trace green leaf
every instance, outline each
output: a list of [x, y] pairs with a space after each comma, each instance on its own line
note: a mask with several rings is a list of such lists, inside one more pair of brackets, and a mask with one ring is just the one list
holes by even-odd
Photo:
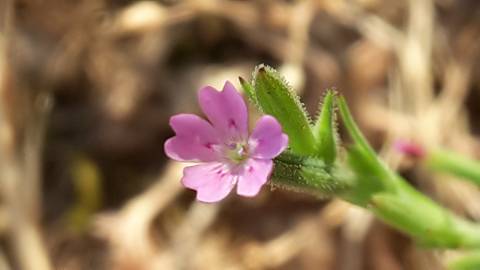
[[352, 145], [347, 152], [347, 161], [349, 168], [355, 173], [355, 184], [343, 198], [352, 203], [365, 207], [368, 205], [373, 194], [386, 190], [383, 181], [384, 175], [378, 168], [376, 161], [365, 155], [361, 148], [356, 145]]
[[308, 155], [315, 153], [315, 139], [310, 124], [309, 117], [295, 92], [286, 84], [284, 79], [272, 68], [266, 66], [260, 65], [254, 74], [254, 82], [255, 96], [258, 104], [264, 113], [274, 116], [281, 124], [284, 132], [289, 136], [289, 146], [294, 153]]
[[366, 154], [372, 157], [376, 157], [376, 153], [371, 147], [366, 139], [354, 121], [344, 97], [340, 96], [337, 100], [338, 107], [344, 124], [347, 130], [354, 141]]
[[357, 163], [362, 163], [363, 165], [369, 167], [357, 168], [357, 173], [362, 174], [360, 170], [367, 170], [373, 173], [374, 176], [381, 181], [381, 185], [387, 190], [391, 191], [396, 190], [399, 177], [379, 158], [362, 133], [353, 119], [347, 104], [343, 96], [340, 96], [337, 100], [337, 104], [344, 124], [349, 134], [352, 138], [354, 142], [355, 151], [359, 152], [354, 156], [358, 157]]
[[324, 160], [327, 164], [331, 164], [335, 162], [337, 151], [337, 137], [336, 122], [334, 102], [335, 92], [332, 90], [328, 90], [323, 100], [323, 104], [321, 108], [320, 113], [314, 126], [313, 132], [316, 137], [316, 155]]

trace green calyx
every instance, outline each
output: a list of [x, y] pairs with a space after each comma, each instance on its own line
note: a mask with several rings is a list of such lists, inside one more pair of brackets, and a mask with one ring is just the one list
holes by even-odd
[[[259, 66], [256, 71], [253, 80], [253, 84], [255, 91], [255, 98], [264, 113], [274, 116], [282, 125], [284, 131], [289, 137], [290, 147], [293, 152], [306, 155], [314, 153], [315, 145], [315, 139], [311, 129], [309, 117], [298, 97], [294, 91], [286, 83], [274, 69], [264, 66]], [[278, 104], [282, 104], [280, 107]]]
[[315, 125], [311, 125], [311, 120], [309, 116], [295, 91], [287, 84], [285, 80], [277, 71], [270, 67], [263, 65], [259, 65], [253, 74], [252, 83], [247, 82], [244, 78], [239, 78], [242, 87], [249, 100], [262, 112], [273, 116], [279, 121], [282, 126], [283, 130], [289, 137], [289, 145], [291, 152], [296, 154], [314, 156], [320, 158], [327, 164], [331, 164], [335, 161], [337, 148], [337, 138], [335, 120], [335, 93], [331, 90], [327, 91], [325, 98]]
[[341, 194], [352, 187], [353, 183], [353, 177], [346, 171], [336, 167], [328, 165], [322, 160], [316, 157], [310, 157], [298, 155], [288, 151], [286, 151], [275, 159], [275, 169], [272, 176], [271, 184], [274, 186], [291, 190], [310, 194], [322, 197], [330, 197]]

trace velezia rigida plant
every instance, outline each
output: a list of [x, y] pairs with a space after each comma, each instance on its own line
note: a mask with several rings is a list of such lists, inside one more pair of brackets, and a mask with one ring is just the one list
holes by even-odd
[[[232, 84], [227, 82], [222, 91], [207, 87], [200, 89], [198, 98], [200, 105], [208, 120], [189, 114], [181, 114], [172, 117], [170, 123], [177, 135], [165, 142], [165, 151], [171, 159], [200, 163], [184, 170], [182, 182], [185, 187], [195, 190], [199, 201], [214, 202], [222, 200], [236, 187], [236, 194], [249, 197], [257, 195], [264, 184], [268, 183], [273, 186], [324, 197], [338, 197], [369, 210], [386, 223], [409, 235], [423, 247], [480, 249], [480, 225], [458, 217], [442, 207], [418, 191], [385, 164], [377, 155], [364, 137], [354, 121], [344, 98], [329, 89], [326, 93], [316, 117], [313, 122], [298, 97], [281, 76], [272, 68], [261, 65], [254, 72], [251, 82], [240, 78], [240, 82], [249, 100], [265, 115], [260, 118], [250, 135], [247, 128], [248, 117], [246, 104]], [[441, 151], [425, 151], [420, 147], [412, 144], [400, 143], [396, 147], [407, 154], [417, 155], [433, 168], [456, 174], [480, 183], [480, 168], [476, 162]], [[349, 145], [342, 145], [337, 134], [337, 111], [353, 143]], [[463, 267], [479, 256], [475, 254], [452, 264], [451, 269], [477, 269]]]

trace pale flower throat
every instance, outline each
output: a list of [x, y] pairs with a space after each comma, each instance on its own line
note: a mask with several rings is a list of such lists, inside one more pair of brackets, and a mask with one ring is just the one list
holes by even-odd
[[226, 158], [231, 162], [236, 165], [243, 163], [249, 156], [248, 142], [234, 142], [227, 145], [224, 151]]

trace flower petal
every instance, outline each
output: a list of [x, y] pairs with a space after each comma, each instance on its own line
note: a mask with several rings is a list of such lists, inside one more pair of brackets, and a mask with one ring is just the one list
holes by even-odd
[[257, 195], [261, 188], [267, 181], [272, 170], [273, 164], [273, 160], [249, 159], [245, 165], [245, 169], [243, 173], [239, 176], [238, 180], [237, 189], [237, 194], [240, 195], [250, 197]]
[[186, 167], [183, 172], [182, 184], [186, 187], [197, 191], [197, 200], [204, 202], [216, 202], [225, 198], [233, 188], [236, 182], [236, 177], [228, 173], [225, 169], [224, 164], [215, 162], [205, 164]]
[[288, 145], [288, 136], [282, 132], [282, 128], [278, 122], [274, 117], [268, 115], [264, 115], [258, 120], [249, 140], [249, 144], [252, 152], [252, 157], [262, 159], [272, 159], [280, 154]]
[[219, 144], [219, 139], [213, 127], [205, 120], [193, 114], [178, 114], [170, 118], [170, 125], [177, 135], [167, 140], [164, 146], [164, 149], [167, 156], [175, 160], [182, 161], [193, 161], [197, 160], [206, 162], [218, 160], [218, 155], [214, 148], [215, 144]]
[[202, 88], [199, 92], [198, 98], [201, 108], [215, 128], [222, 134], [224, 139], [231, 140], [246, 138], [248, 134], [248, 116], [246, 104], [241, 96], [230, 82], [227, 81], [224, 86], [222, 91], [220, 92], [209, 86]]

